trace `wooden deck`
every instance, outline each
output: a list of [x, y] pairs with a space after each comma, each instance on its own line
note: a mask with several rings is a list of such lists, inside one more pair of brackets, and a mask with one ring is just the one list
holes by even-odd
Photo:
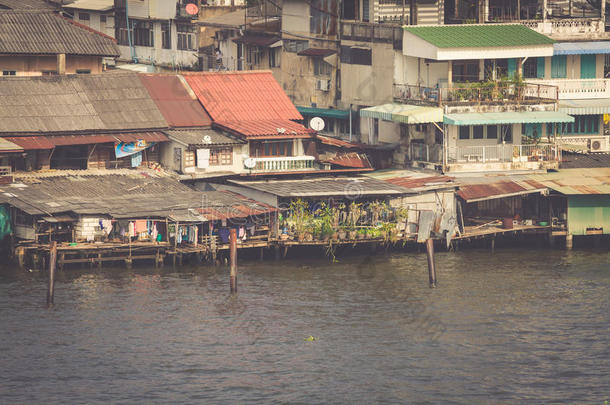
[[501, 235], [535, 234], [548, 234], [551, 230], [551, 226], [521, 225], [514, 225], [513, 228], [502, 228], [504, 227], [490, 225], [490, 226], [479, 227], [471, 226], [466, 226], [462, 235], [452, 238], [455, 240], [470, 240], [479, 239], [498, 236]]

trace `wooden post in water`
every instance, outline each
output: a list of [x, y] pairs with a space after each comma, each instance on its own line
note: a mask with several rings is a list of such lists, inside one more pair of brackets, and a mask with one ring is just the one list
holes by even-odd
[[235, 228], [231, 228], [230, 231], [230, 293], [237, 293], [237, 236]]
[[496, 239], [494, 235], [491, 239], [490, 246], [492, 254], [493, 253], [495, 252], [495, 239]]
[[426, 247], [427, 256], [429, 275], [429, 279], [430, 287], [433, 288], [436, 286], [436, 278], [434, 258], [434, 244], [433, 239], [430, 238], [425, 241]]
[[57, 248], [57, 241], [51, 241], [49, 251], [49, 275], [48, 282], [47, 301], [47, 305], [54, 305], [54, 295], [55, 273], [56, 266]]

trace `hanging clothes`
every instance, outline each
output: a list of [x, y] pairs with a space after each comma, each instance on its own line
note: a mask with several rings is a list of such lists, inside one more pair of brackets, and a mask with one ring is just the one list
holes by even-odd
[[146, 220], [136, 220], [135, 223], [135, 232], [138, 234], [142, 233], [147, 232], [147, 225]]
[[220, 228], [218, 232], [218, 235], [223, 243], [228, 243], [229, 241], [229, 236], [230, 232], [228, 228]]
[[152, 241], [156, 241], [157, 240], [158, 232], [157, 228], [157, 224], [153, 222], [151, 232], [151, 239]]

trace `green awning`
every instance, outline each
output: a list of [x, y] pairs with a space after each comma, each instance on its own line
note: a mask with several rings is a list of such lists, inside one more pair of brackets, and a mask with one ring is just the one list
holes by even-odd
[[313, 116], [330, 118], [343, 119], [349, 119], [349, 110], [330, 109], [310, 107], [304, 107], [296, 106], [297, 110], [304, 116]]
[[526, 123], [572, 123], [576, 120], [571, 116], [563, 112], [545, 111], [533, 111], [531, 112], [498, 112], [476, 113], [467, 113], [445, 114], [443, 122], [446, 124], [463, 126], [470, 125], [484, 125], [503, 124]]
[[583, 115], [610, 114], [610, 99], [567, 99], [559, 101], [559, 111], [565, 113], [573, 115]]
[[388, 121], [391, 121], [408, 124], [417, 124], [437, 122], [443, 122], [443, 112], [442, 108], [402, 104], [386, 104], [367, 108], [360, 110], [360, 116], [363, 117], [376, 118]]

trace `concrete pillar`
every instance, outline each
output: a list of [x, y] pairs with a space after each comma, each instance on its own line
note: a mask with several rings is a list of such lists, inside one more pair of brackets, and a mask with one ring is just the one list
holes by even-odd
[[450, 59], [448, 62], [448, 87], [451, 88], [453, 84], [452, 79], [452, 62]]
[[522, 59], [518, 58], [517, 57], [516, 72], [516, 79], [523, 77], [523, 73], [522, 68], [523, 68], [522, 63]]
[[606, 0], [601, 0], [601, 7], [600, 14], [600, 18], [602, 22], [602, 26], [605, 26], [605, 14]]
[[484, 80], [485, 68], [485, 61], [484, 59], [480, 59], [479, 62], [479, 80]]
[[60, 75], [65, 75], [66, 71], [66, 55], [64, 54], [57, 54], [57, 74]]
[[543, 0], [542, 15], [543, 22], [546, 22], [547, 18], [547, 14], [548, 0]]

